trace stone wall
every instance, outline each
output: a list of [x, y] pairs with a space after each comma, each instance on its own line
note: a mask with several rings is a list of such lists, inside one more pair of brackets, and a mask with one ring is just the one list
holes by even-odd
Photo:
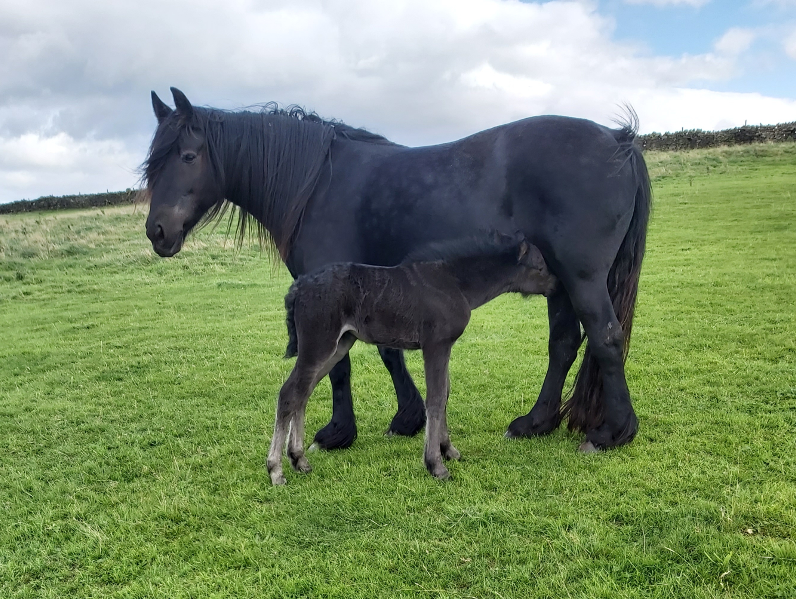
[[773, 125], [747, 126], [718, 131], [688, 130], [672, 133], [654, 133], [638, 136], [638, 143], [646, 150], [661, 150], [666, 151], [757, 143], [774, 142], [796, 141], [796, 122]]
[[122, 204], [129, 204], [134, 202], [138, 193], [136, 190], [129, 189], [125, 191], [93, 194], [62, 196], [48, 196], [33, 200], [24, 200], [0, 205], [0, 214], [46, 210], [55, 210], [71, 208], [85, 208], [111, 206]]

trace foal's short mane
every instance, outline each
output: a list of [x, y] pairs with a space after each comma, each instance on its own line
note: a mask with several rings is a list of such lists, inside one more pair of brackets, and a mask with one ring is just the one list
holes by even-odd
[[449, 262], [462, 259], [481, 257], [490, 258], [513, 252], [518, 249], [519, 244], [523, 238], [519, 235], [512, 236], [504, 235], [493, 232], [486, 232], [482, 235], [459, 238], [429, 244], [411, 253], [403, 260], [402, 264], [421, 262], [434, 262], [438, 261]]
[[238, 244], [242, 243], [249, 227], [254, 227], [260, 244], [276, 248], [282, 258], [286, 258], [299, 227], [307, 202], [315, 189], [325, 165], [331, 165], [330, 145], [338, 136], [350, 140], [376, 144], [395, 145], [384, 137], [334, 120], [324, 120], [314, 113], [294, 105], [282, 109], [273, 101], [251, 110], [231, 111], [195, 106], [189, 120], [175, 110], [158, 126], [147, 157], [141, 168], [142, 182], [151, 190], [177, 146], [183, 131], [203, 133], [206, 139], [207, 154], [215, 181], [223, 193], [223, 199], [208, 210], [197, 226], [201, 227], [223, 216], [231, 206], [240, 212], [236, 232]]

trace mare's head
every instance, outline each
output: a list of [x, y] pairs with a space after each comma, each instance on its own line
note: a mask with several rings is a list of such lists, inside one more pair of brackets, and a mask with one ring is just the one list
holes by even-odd
[[170, 257], [179, 252], [188, 233], [213, 209], [217, 212], [223, 204], [223, 192], [219, 170], [213, 154], [212, 143], [208, 143], [206, 125], [208, 115], [206, 110], [193, 107], [184, 94], [176, 88], [171, 88], [176, 109], [171, 109], [152, 91], [152, 104], [158, 124], [147, 158], [143, 166], [146, 185], [150, 201], [149, 214], [146, 223], [146, 232], [155, 252], [163, 257]]

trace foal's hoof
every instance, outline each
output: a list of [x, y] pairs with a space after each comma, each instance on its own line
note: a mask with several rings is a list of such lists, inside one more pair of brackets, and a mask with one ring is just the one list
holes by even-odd
[[447, 460], [460, 460], [461, 456], [460, 452], [452, 445], [447, 448], [443, 450], [443, 458]]
[[302, 456], [296, 459], [291, 458], [291, 465], [294, 471], [304, 473], [310, 473], [312, 470], [312, 468], [305, 456]]
[[446, 480], [450, 478], [450, 474], [448, 470], [444, 465], [440, 463], [440, 464], [431, 465], [427, 464], [427, 468], [430, 474], [435, 478], [439, 480]]
[[593, 445], [592, 442], [587, 440], [581, 443], [578, 449], [579, 452], [587, 454], [592, 453], [598, 453], [602, 451]]
[[512, 438], [533, 437], [546, 435], [554, 431], [560, 425], [562, 418], [560, 412], [556, 412], [541, 419], [529, 414], [517, 418], [511, 422], [505, 434], [505, 438]]

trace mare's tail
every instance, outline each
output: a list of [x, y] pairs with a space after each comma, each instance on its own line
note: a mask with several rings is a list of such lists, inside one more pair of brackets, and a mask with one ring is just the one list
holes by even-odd
[[[631, 108], [626, 122], [620, 123], [623, 127], [615, 133], [619, 146], [618, 154], [623, 154], [630, 165], [637, 183], [634, 212], [627, 232], [609, 272], [607, 284], [614, 310], [624, 332], [623, 359], [627, 359], [630, 343], [632, 325], [652, 199], [652, 193], [649, 175], [641, 150], [634, 143], [638, 128], [637, 118]], [[603, 421], [603, 391], [599, 365], [587, 342], [583, 360], [575, 381], [572, 396], [563, 405], [563, 414], [569, 416], [568, 429], [585, 432], [601, 425]], [[636, 431], [627, 431], [628, 437], [621, 442], [629, 442]]]
[[291, 286], [285, 298], [286, 318], [286, 322], [288, 333], [288, 344], [284, 358], [287, 359], [297, 356], [298, 352], [298, 342], [294, 314], [295, 304], [297, 292], [297, 286], [294, 282]]

